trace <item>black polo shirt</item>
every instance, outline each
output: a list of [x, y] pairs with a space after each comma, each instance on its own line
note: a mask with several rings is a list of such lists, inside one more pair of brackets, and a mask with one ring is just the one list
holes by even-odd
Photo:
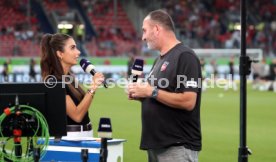
[[197, 98], [195, 108], [191, 111], [182, 110], [170, 107], [159, 102], [155, 99], [149, 98], [142, 99], [142, 135], [140, 149], [157, 149], [177, 145], [183, 145], [187, 148], [198, 151], [201, 150], [201, 137], [200, 114], [201, 87], [201, 69], [199, 60], [195, 54], [191, 49], [181, 43], [178, 44], [164, 55], [157, 58], [154, 64], [149, 77], [148, 80], [150, 84], [168, 92], [179, 93], [190, 91], [197, 93]]

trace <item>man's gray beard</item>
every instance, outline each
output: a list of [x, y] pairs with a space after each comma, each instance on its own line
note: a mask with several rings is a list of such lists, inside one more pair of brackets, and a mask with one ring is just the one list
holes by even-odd
[[147, 43], [148, 50], [149, 49], [154, 50], [155, 49], [153, 44], [151, 43]]

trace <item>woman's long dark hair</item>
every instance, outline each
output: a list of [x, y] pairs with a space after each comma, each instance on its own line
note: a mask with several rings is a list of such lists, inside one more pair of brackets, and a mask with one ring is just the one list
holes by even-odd
[[[58, 34], [45, 34], [42, 38], [40, 46], [41, 48], [41, 60], [40, 64], [41, 68], [41, 72], [43, 80], [47, 78], [47, 76], [51, 75], [55, 76], [57, 80], [61, 81], [62, 79], [62, 75], [69, 75], [73, 76], [69, 73], [70, 74], [64, 74], [64, 71], [60, 61], [57, 55], [57, 51], [65, 52], [64, 51], [64, 47], [68, 39], [72, 38], [71, 36], [64, 34], [56, 33]], [[78, 101], [81, 101], [85, 93], [79, 85], [77, 88], [74, 88], [74, 84], [75, 80], [72, 84], [68, 84], [68, 86], [70, 90], [74, 95]]]

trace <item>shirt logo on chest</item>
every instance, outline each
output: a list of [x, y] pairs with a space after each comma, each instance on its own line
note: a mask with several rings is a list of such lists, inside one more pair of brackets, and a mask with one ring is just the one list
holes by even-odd
[[167, 62], [166, 60], [162, 65], [160, 71], [165, 71], [167, 67], [169, 64], [168, 60]]

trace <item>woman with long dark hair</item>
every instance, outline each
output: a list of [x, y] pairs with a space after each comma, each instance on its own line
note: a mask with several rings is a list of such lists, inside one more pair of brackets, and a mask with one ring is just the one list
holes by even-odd
[[[40, 63], [41, 67], [41, 71], [43, 80], [47, 79], [48, 76], [53, 76], [59, 81], [63, 81], [67, 83], [68, 81], [62, 79], [67, 78], [75, 78], [74, 77], [70, 72], [72, 66], [77, 64], [80, 53], [73, 38], [69, 35], [57, 33], [58, 34], [45, 34], [41, 41], [41, 54], [42, 54]], [[93, 81], [89, 87], [89, 89], [86, 93], [76, 82], [75, 79], [72, 80], [74, 81], [70, 84], [66, 84], [66, 102], [67, 124], [67, 136], [81, 136], [92, 137], [93, 135], [92, 126], [89, 117], [88, 111], [91, 103], [95, 94], [95, 92], [104, 79], [103, 73], [96, 73], [93, 78]]]

